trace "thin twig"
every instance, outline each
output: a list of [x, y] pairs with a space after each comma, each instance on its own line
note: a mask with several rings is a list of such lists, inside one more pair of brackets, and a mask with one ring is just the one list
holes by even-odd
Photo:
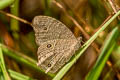
[[109, 15], [103, 22], [94, 32], [94, 33], [98, 31], [108, 20], [113, 16], [111, 15]]
[[117, 13], [117, 10], [114, 4], [113, 5], [113, 0], [108, 0], [108, 1], [110, 4], [114, 12]]
[[[115, 14], [116, 13], [118, 12], [118, 10], [113, 0], [108, 0], [108, 1], [112, 8]], [[119, 21], [120, 19], [120, 17], [118, 16]]]
[[63, 1], [70, 9], [74, 14], [76, 17], [77, 19], [78, 17], [78, 20], [84, 24], [89, 30], [90, 28], [90, 32], [94, 31], [93, 30], [93, 28], [86, 22], [85, 21], [82, 17], [81, 19], [81, 16], [77, 13], [76, 9], [73, 9], [73, 7], [69, 5], [69, 3], [68, 2], [63, 0]]
[[[103, 22], [95, 31], [94, 33], [98, 31], [108, 20], [113, 16], [111, 15], [109, 15]], [[112, 67], [112, 64], [108, 59], [107, 64], [109, 67]]]
[[28, 21], [21, 18], [13, 15], [9, 13], [5, 12], [1, 10], [0, 9], [0, 13], [1, 13], [5, 15], [13, 18], [17, 20], [22, 22], [31, 26], [33, 24], [29, 22]]
[[82, 26], [80, 26], [76, 20], [68, 14], [64, 7], [59, 3], [54, 0], [53, 1], [60, 9], [61, 7], [61, 9], [66, 15], [71, 21], [72, 19], [72, 21], [80, 30], [83, 34], [86, 39], [90, 38], [89, 37], [83, 29]]
[[[88, 40], [90, 37], [84, 30], [82, 27], [83, 26], [80, 26], [78, 22], [72, 17], [70, 16], [62, 5], [54, 0], [53, 0], [53, 4], [54, 2], [60, 9], [61, 7], [61, 9], [72, 22], [78, 27], [83, 34], [86, 39]], [[94, 42], [93, 41], [92, 45], [99, 54], [99, 52], [98, 45]]]
[[[118, 12], [118, 9], [115, 4], [113, 0], [108, 0], [108, 1], [112, 8], [115, 14], [116, 13]], [[113, 70], [115, 71], [118, 78], [120, 80], [120, 73], [111, 65]], [[120, 16], [118, 16], [118, 20], [120, 20]]]
[[[108, 60], [107, 63], [108, 66], [112, 68], [112, 70], [114, 70], [115, 71], [118, 78], [120, 80], [120, 75], [118, 71], [114, 68], [111, 62], [111, 61]], [[108, 1], [112, 8], [115, 14], [116, 12], [117, 14], [118, 10], [113, 2], [113, 0], [108, 0]], [[105, 21], [104, 19], [104, 21], [98, 28], [98, 29], [108, 21], [112, 16], [113, 15], [111, 15], [107, 17]], [[118, 16], [119, 21], [120, 19], [120, 17]], [[96, 31], [96, 30], [95, 29], [95, 31]]]
[[[79, 24], [75, 19], [70, 16], [62, 5], [54, 0], [52, 1], [60, 8], [61, 8], [68, 18], [72, 20], [74, 24], [78, 27], [83, 34], [86, 39], [89, 39], [90, 37]], [[111, 15], [107, 17], [104, 21], [98, 28], [98, 29], [106, 23], [112, 16], [113, 15]], [[101, 52], [100, 51], [98, 48], [98, 47], [96, 43], [94, 43], [91, 45], [95, 48], [97, 52]], [[112, 63], [109, 61], [107, 61], [107, 65], [110, 67], [112, 67]], [[78, 15], [77, 16], [78, 18]], [[82, 20], [82, 22], [83, 22], [83, 21]], [[85, 23], [84, 22], [84, 24], [85, 24]], [[110, 64], [111, 64], [111, 65], [110, 66]]]
[[[63, 9], [62, 5], [53, 0], [53, 2], [55, 2], [57, 6], [61, 8], [66, 15], [67, 13], [67, 15], [73, 22], [81, 31], [86, 39], [89, 39], [90, 37], [78, 23], [75, 19], [68, 15], [68, 14], [64, 8]], [[9, 13], [5, 12], [1, 10], [0, 9], [0, 13], [4, 14], [5, 15], [13, 18], [24, 23], [32, 26], [32, 23], [28, 22], [28, 21], [21, 18], [13, 15]], [[99, 52], [99, 50], [97, 44], [93, 42], [92, 46], [96, 49], [97, 52]]]

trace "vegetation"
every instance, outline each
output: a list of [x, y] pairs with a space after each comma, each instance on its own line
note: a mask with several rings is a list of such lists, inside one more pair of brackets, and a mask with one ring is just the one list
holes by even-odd
[[[82, 79], [89, 80], [120, 80], [120, 25], [120, 9], [120, 1], [118, 0], [0, 0], [0, 80], [84, 80]], [[56, 74], [50, 73], [46, 73], [42, 70], [36, 65], [37, 61], [37, 54], [36, 54], [38, 46], [36, 45], [35, 40], [34, 33], [33, 29], [31, 25], [32, 19], [38, 15], [45, 15], [53, 17], [59, 20], [65, 24], [75, 35], [77, 37], [81, 36], [82, 37], [82, 41], [81, 42], [82, 46], [80, 48], [67, 64], [65, 64]]]

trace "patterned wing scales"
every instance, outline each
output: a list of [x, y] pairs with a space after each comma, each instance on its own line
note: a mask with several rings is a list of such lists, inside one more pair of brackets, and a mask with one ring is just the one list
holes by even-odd
[[57, 20], [51, 17], [45, 16], [36, 16], [33, 20], [32, 25], [35, 32], [36, 42], [39, 47], [37, 52], [38, 56], [38, 63], [37, 65], [41, 67], [41, 68], [47, 72], [51, 72], [54, 73], [58, 71], [65, 63], [69, 61], [71, 57], [75, 54], [75, 52], [80, 46], [80, 41], [78, 41], [74, 35], [64, 24]]
[[[39, 66], [44, 70], [47, 72], [51, 72], [54, 73], [58, 71], [65, 63], [69, 61], [71, 57], [75, 54], [75, 50], [78, 50], [74, 48], [79, 48], [80, 46], [80, 45], [76, 39], [67, 40], [65, 39], [55, 39], [57, 40], [53, 40], [46, 42], [45, 42], [41, 45], [39, 50], [38, 53], [38, 57], [39, 55], [38, 60], [38, 66]], [[51, 47], [51, 50], [46, 47], [42, 47], [45, 46], [48, 44], [54, 45], [54, 48]], [[55, 44], [52, 44], [53, 43]]]
[[61, 39], [75, 39], [75, 36], [74, 35], [64, 24], [57, 20], [51, 17], [45, 16], [36, 16], [33, 20], [32, 24], [33, 26], [34, 31], [35, 31], [36, 42], [39, 46], [42, 42], [50, 41], [48, 40]]

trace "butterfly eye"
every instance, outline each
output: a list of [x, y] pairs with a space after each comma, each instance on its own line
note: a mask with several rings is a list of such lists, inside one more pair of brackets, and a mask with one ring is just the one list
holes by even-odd
[[53, 45], [49, 44], [48, 43], [47, 48], [49, 48]]
[[48, 67], [51, 67], [51, 64], [48, 64]]

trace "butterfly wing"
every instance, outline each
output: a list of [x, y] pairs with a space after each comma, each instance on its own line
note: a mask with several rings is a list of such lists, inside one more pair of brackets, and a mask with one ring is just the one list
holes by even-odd
[[[58, 56], [59, 58], [56, 59], [56, 64], [54, 65], [54, 67], [52, 67], [51, 71], [53, 73], [57, 72], [61, 67], [64, 66], [65, 63], [67, 63], [75, 53], [80, 48], [81, 44], [79, 41], [76, 40], [76, 39], [72, 39], [72, 40], [60, 40], [59, 44], [56, 46], [56, 48], [60, 49], [60, 52], [58, 53], [60, 55], [60, 57]], [[62, 44], [64, 44], [64, 46], [62, 46]], [[59, 46], [61, 44], [61, 46]], [[60, 49], [60, 47], [62, 48]], [[61, 43], [63, 43], [61, 44]]]
[[61, 68], [68, 60], [69, 62], [69, 60], [78, 48], [80, 46], [75, 36], [74, 35], [64, 24], [57, 20], [51, 17], [45, 16], [36, 16], [33, 20], [32, 25], [35, 32], [36, 42], [39, 47], [37, 52], [38, 56], [38, 66], [39, 66], [44, 70], [47, 72], [51, 72], [54, 73], [60, 69], [58, 68]]
[[51, 17], [45, 16], [37, 16], [33, 19], [32, 26], [33, 24], [33, 28], [35, 32], [36, 42], [38, 45], [38, 46], [43, 42], [50, 41], [48, 40], [61, 39], [75, 39], [75, 37], [71, 31], [62, 23], [59, 21]]
[[[44, 70], [47, 72], [51, 72], [54, 73], [58, 71], [65, 63], [69, 61], [71, 57], [75, 54], [75, 50], [78, 50], [74, 48], [79, 48], [80, 46], [81, 45], [77, 43], [79, 42], [75, 39], [65, 40], [67, 39], [55, 39], [57, 40], [53, 40], [46, 42], [45, 42], [37, 49], [39, 49], [38, 52], [38, 59], [39, 57], [38, 62], [38, 66], [39, 66]], [[45, 47], [49, 44], [53, 45], [52, 46], [51, 48]]]

